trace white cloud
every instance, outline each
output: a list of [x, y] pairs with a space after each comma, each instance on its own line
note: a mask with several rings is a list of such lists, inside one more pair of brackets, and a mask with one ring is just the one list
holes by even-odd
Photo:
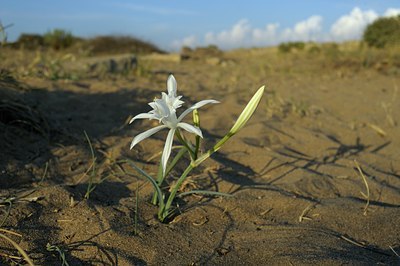
[[182, 47], [184, 46], [188, 47], [192, 47], [192, 48], [198, 45], [198, 41], [196, 36], [195, 35], [191, 35], [186, 37], [181, 40], [175, 40], [172, 44], [173, 49], [178, 50]]
[[218, 32], [207, 32], [204, 36], [199, 38], [193, 35], [173, 42], [173, 49], [179, 49], [183, 45], [193, 47], [214, 44], [223, 49], [227, 49], [245, 47], [275, 45], [283, 42], [292, 41], [337, 41], [354, 40], [360, 38], [366, 26], [378, 18], [383, 16], [386, 17], [400, 15], [400, 9], [396, 8], [388, 8], [381, 16], [373, 10], [365, 10], [355, 7], [351, 12], [340, 17], [331, 25], [329, 32], [324, 31], [323, 24], [323, 16], [315, 15], [297, 23], [292, 27], [281, 29], [279, 23], [270, 23], [261, 28], [253, 27], [247, 19], [241, 19], [229, 29]]
[[288, 41], [318, 41], [322, 30], [322, 16], [312, 16], [305, 20], [296, 23], [293, 28], [288, 28], [280, 32], [279, 31], [279, 23], [271, 23], [266, 25], [262, 28], [257, 28], [252, 26], [247, 19], [242, 19], [233, 25], [230, 29], [215, 33], [213, 32], [209, 32], [205, 34], [203, 39], [200, 40], [194, 36], [189, 36], [179, 40], [175, 40], [172, 44], [172, 48], [176, 50], [183, 46], [195, 47], [198, 46], [214, 44], [224, 49], [243, 47], [275, 45], [281, 42]]
[[394, 8], [388, 8], [383, 15], [385, 17], [391, 17], [395, 16], [400, 15], [400, 9]]
[[292, 29], [290, 28], [284, 30], [282, 36], [282, 40], [301, 41], [316, 41], [320, 40], [322, 28], [322, 24], [323, 18], [320, 16], [312, 16], [307, 19], [303, 21], [297, 23]]
[[256, 28], [251, 25], [248, 20], [244, 19], [240, 20], [236, 23], [228, 30], [224, 30], [217, 33], [209, 32], [204, 35], [203, 41], [199, 42], [193, 35], [173, 42], [173, 48], [181, 47], [183, 45], [193, 47], [200, 45], [204, 45], [215, 44], [224, 49], [239, 47], [274, 45], [284, 41], [292, 40], [303, 41], [318, 40], [318, 35], [321, 31], [322, 27], [322, 16], [311, 16], [311, 17], [296, 24], [293, 28], [289, 28], [280, 33], [278, 23], [271, 23], [266, 25], [262, 28]]
[[254, 45], [261, 45], [270, 44], [276, 40], [277, 38], [277, 31], [279, 27], [279, 23], [271, 23], [273, 24], [268, 24], [263, 28], [256, 28], [252, 30], [252, 34], [251, 38], [253, 42]]
[[350, 13], [341, 17], [332, 25], [331, 29], [331, 33], [333, 40], [338, 41], [348, 40], [355, 39], [359, 39], [361, 36], [366, 26], [378, 18], [378, 14], [372, 10], [362, 11], [360, 8], [356, 7]]
[[251, 31], [251, 26], [246, 19], [243, 19], [233, 25], [231, 29], [221, 32], [216, 34], [212, 32], [207, 33], [205, 36], [205, 44], [216, 44], [221, 47], [228, 48], [236, 47], [246, 45], [246, 38]]

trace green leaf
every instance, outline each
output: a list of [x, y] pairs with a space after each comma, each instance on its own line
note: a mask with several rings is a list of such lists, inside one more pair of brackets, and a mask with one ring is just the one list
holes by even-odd
[[[162, 170], [162, 166], [160, 163], [158, 174], [157, 182], [158, 186], [162, 186], [162, 184], [165, 178], [176, 165], [186, 152], [188, 151], [186, 147], [182, 146], [182, 147], [174, 158], [173, 160], [168, 166], [164, 175], [163, 176]], [[156, 205], [157, 203], [157, 191], [155, 191], [155, 192], [152, 199], [152, 204]]]
[[[183, 146], [179, 151], [172, 161], [168, 166], [166, 170], [165, 176], [164, 177], [170, 173], [170, 172], [176, 165], [186, 152], [188, 151], [186, 147]], [[160, 185], [162, 184], [160, 183], [159, 183]]]
[[160, 204], [160, 209], [165, 207], [164, 206], [163, 195], [161, 190], [156, 181], [149, 175], [144, 171], [134, 164], [133, 161], [129, 160], [127, 160], [127, 163], [130, 165], [143, 176], [152, 184], [154, 189], [156, 190], [158, 199]]

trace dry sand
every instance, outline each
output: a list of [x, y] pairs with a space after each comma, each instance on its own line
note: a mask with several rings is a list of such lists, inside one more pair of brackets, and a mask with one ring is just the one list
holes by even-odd
[[[17, 232], [22, 236], [11, 236], [29, 255], [37, 265], [61, 265], [58, 252], [45, 249], [48, 243], [60, 247], [70, 265], [381, 265], [399, 265], [400, 240], [400, 97], [398, 89], [400, 82], [396, 75], [369, 68], [326, 65], [307, 56], [278, 54], [268, 49], [254, 49], [226, 53], [221, 60], [191, 60], [179, 62], [175, 60], [139, 59], [137, 75], [111, 75], [70, 80], [52, 80], [30, 76], [19, 76], [16, 81], [1, 81], [0, 91], [31, 107], [32, 117], [42, 118], [27, 126], [5, 123], [13, 119], [1, 117], [0, 191], [2, 228]], [[149, 111], [147, 103], [167, 88], [165, 83], [169, 73], [173, 73], [178, 81], [178, 93], [184, 95], [186, 106], [203, 99], [216, 99], [222, 103], [200, 109], [201, 122], [205, 138], [204, 149], [212, 145], [227, 132], [253, 93], [263, 84], [267, 89], [258, 109], [246, 127], [200, 168], [193, 172], [183, 190], [198, 188], [231, 193], [233, 198], [186, 197], [178, 201], [180, 212], [169, 224], [160, 223], [155, 217], [156, 208], [150, 204], [151, 186], [126, 165], [114, 162], [124, 157], [131, 158], [147, 171], [154, 174], [157, 170], [157, 157], [148, 161], [163, 148], [165, 132], [144, 141], [131, 152], [129, 146], [132, 137], [154, 125], [147, 121], [126, 125], [130, 116]], [[97, 157], [96, 182], [103, 178], [87, 200], [83, 198], [89, 181], [84, 174], [92, 163], [89, 147], [84, 136], [84, 129], [90, 137]], [[20, 256], [9, 243], [0, 239], [0, 264], [8, 265], [20, 261], [7, 256]], [[369, 206], [366, 199], [367, 187], [357, 168], [358, 163], [369, 187]], [[184, 164], [178, 166], [169, 182], [173, 182], [183, 168]], [[136, 193], [140, 193], [136, 215]]]

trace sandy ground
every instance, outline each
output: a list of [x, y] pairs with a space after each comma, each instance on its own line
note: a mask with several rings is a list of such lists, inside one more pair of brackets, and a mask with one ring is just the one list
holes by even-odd
[[[30, 106], [31, 116], [39, 118], [26, 127], [15, 123], [2, 112], [0, 171], [1, 227], [19, 234], [11, 237], [25, 250], [37, 265], [62, 265], [58, 252], [45, 249], [48, 243], [60, 249], [69, 265], [371, 265], [397, 265], [400, 261], [400, 220], [400, 108], [399, 81], [393, 73], [384, 73], [373, 68], [329, 65], [306, 56], [278, 54], [267, 49], [254, 49], [226, 53], [223, 59], [182, 61], [139, 59], [140, 73], [122, 75], [116, 74], [72, 80], [39, 78], [29, 75], [0, 83], [1, 91]], [[129, 147], [132, 137], [155, 124], [147, 121], [126, 125], [129, 117], [149, 110], [147, 103], [166, 89], [166, 78], [173, 72], [178, 82], [178, 93], [183, 95], [186, 106], [203, 99], [216, 99], [222, 103], [200, 109], [202, 129], [205, 137], [203, 149], [210, 147], [228, 131], [253, 93], [263, 84], [267, 89], [258, 109], [246, 127], [200, 168], [193, 172], [182, 190], [199, 189], [215, 190], [233, 194], [233, 198], [185, 197], [175, 204], [181, 212], [168, 224], [161, 223], [155, 218], [156, 208], [150, 204], [151, 186], [126, 165], [115, 162], [119, 159], [128, 157], [153, 175], [157, 170], [157, 153], [162, 150], [166, 134], [160, 133], [144, 141], [130, 152]], [[84, 135], [85, 130], [91, 139], [96, 157], [96, 189], [84, 200], [88, 182], [87, 172], [92, 162], [89, 146]], [[16, 265], [20, 254], [7, 242], [0, 240], [0, 265]], [[183, 162], [168, 181], [173, 182], [184, 168]]]

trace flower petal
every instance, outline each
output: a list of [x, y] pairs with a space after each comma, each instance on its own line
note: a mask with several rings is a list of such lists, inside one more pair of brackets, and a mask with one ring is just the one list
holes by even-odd
[[200, 128], [193, 126], [187, 123], [181, 122], [180, 121], [177, 126], [184, 129], [185, 130], [191, 133], [193, 133], [201, 137], [202, 138], [203, 138], [202, 131], [201, 132]]
[[161, 92], [162, 97], [160, 98], [166, 102], [168, 101], [168, 96], [165, 92]]
[[181, 96], [177, 96], [179, 97], [174, 98], [171, 103], [173, 108], [176, 109], [180, 108], [184, 102], [185, 101], [179, 100], [183, 97]]
[[135, 136], [131, 143], [130, 148], [131, 149], [138, 143], [143, 140], [147, 138], [161, 130], [165, 128], [167, 128], [168, 127], [164, 125], [160, 125], [160, 126], [155, 127], [148, 130], [144, 132], [139, 134], [140, 135]]
[[156, 98], [153, 102], [148, 103], [148, 105], [154, 109], [155, 111], [157, 108], [156, 100], [157, 100]]
[[169, 75], [167, 82], [167, 86], [168, 94], [169, 97], [176, 97], [177, 87], [177, 83], [173, 75], [171, 75], [173, 74]]
[[192, 111], [201, 107], [207, 104], [212, 103], [219, 103], [219, 101], [213, 100], [203, 100], [195, 104], [191, 107], [186, 110], [179, 116], [178, 121], [180, 121], [188, 114]]
[[167, 136], [161, 160], [161, 162], [163, 169], [163, 174], [165, 173], [168, 160], [170, 156], [172, 148], [174, 134], [176, 129], [172, 128], [169, 132]]
[[140, 114], [139, 114], [132, 118], [129, 123], [130, 125], [134, 120], [139, 119], [147, 119], [145, 118], [152, 119], [156, 119], [155, 115], [151, 113], [142, 113]]
[[157, 111], [159, 112], [162, 117], [168, 117], [171, 112], [171, 111], [169, 107], [167, 102], [161, 99], [157, 99], [155, 102], [155, 106]]

